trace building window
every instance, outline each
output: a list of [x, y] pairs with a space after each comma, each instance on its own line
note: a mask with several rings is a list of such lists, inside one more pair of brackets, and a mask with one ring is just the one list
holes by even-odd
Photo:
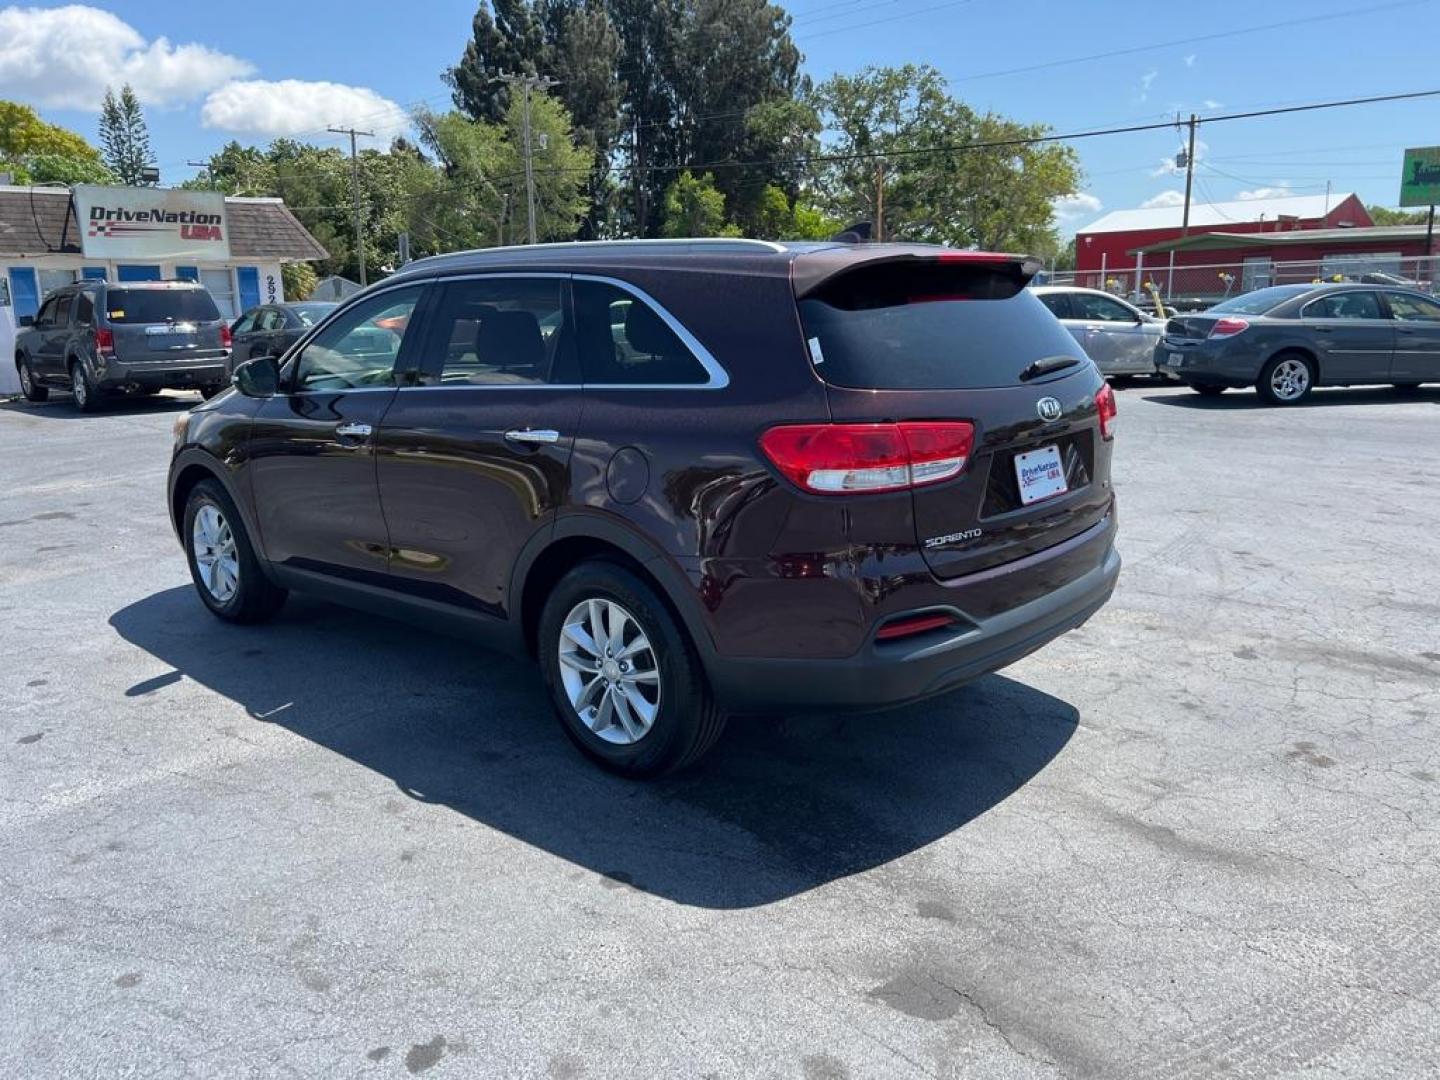
[[236, 307], [235, 291], [231, 271], [227, 269], [200, 269], [199, 280], [210, 293], [223, 316], [228, 320], [233, 320], [242, 310]]
[[159, 265], [122, 265], [117, 266], [117, 277], [120, 282], [157, 281], [162, 279]]
[[175, 277], [179, 280], [196, 282], [200, 281], [198, 268], [193, 266], [181, 266], [177, 265], [175, 268]]
[[75, 269], [41, 269], [37, 271], [40, 293], [42, 298], [54, 290], [74, 283], [76, 275]]

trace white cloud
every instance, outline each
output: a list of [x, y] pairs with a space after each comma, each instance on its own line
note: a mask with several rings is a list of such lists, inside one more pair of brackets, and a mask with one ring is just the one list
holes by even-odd
[[1148, 98], [1151, 87], [1159, 74], [1158, 69], [1152, 69], [1141, 75], [1140, 86], [1139, 100], [1144, 101]]
[[1197, 58], [1197, 53], [1186, 54], [1183, 59], [1184, 63], [1187, 68], [1194, 68]]
[[1278, 181], [1278, 186], [1262, 187], [1256, 189], [1239, 191], [1236, 195], [1236, 200], [1255, 200], [1288, 197], [1292, 196], [1296, 193], [1290, 188], [1288, 181]]
[[380, 139], [388, 139], [406, 130], [410, 120], [401, 106], [368, 88], [332, 83], [288, 79], [276, 81], [253, 80], [229, 82], [209, 94], [201, 109], [202, 126], [232, 132], [276, 136], [323, 134], [327, 127], [358, 127], [372, 132]]
[[1141, 203], [1142, 208], [1153, 208], [1182, 206], [1184, 202], [1184, 194], [1175, 190], [1165, 190]]
[[[1150, 177], [1159, 177], [1171, 175], [1179, 175], [1185, 173], [1185, 168], [1177, 164], [1176, 157], [1172, 156], [1163, 159], [1157, 168], [1149, 172]], [[1198, 138], [1195, 143], [1195, 159], [1197, 164], [1205, 159], [1208, 153], [1208, 144]]]
[[233, 79], [253, 72], [251, 63], [195, 43], [175, 45], [162, 36], [148, 42], [140, 32], [111, 13], [86, 5], [70, 5], [51, 9], [8, 7], [0, 10], [0, 95], [47, 107], [98, 110], [106, 85], [117, 88], [129, 82], [142, 103], [161, 106], [192, 100]]
[[1206, 98], [1202, 103], [1203, 107], [1208, 110], [1218, 109], [1223, 107], [1223, 103], [1214, 99]]
[[1052, 199], [1052, 209], [1057, 220], [1062, 223], [1072, 221], [1098, 213], [1103, 207], [1101, 200], [1091, 193], [1078, 192]]

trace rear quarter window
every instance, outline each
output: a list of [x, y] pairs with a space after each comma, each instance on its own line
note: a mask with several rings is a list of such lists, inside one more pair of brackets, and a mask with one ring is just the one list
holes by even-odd
[[1018, 385], [1020, 372], [1037, 360], [1063, 355], [1083, 358], [1073, 338], [1032, 291], [1017, 287], [1012, 277], [979, 267], [934, 265], [880, 264], [844, 273], [798, 303], [812, 364], [823, 381], [839, 387], [867, 389], [975, 389]]

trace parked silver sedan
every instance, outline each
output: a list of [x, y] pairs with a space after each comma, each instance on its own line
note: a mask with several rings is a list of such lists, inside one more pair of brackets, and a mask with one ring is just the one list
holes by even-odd
[[1126, 301], [1100, 290], [1063, 286], [1040, 286], [1032, 290], [1070, 332], [1105, 376], [1155, 374], [1154, 350], [1163, 335], [1164, 321], [1143, 312]]

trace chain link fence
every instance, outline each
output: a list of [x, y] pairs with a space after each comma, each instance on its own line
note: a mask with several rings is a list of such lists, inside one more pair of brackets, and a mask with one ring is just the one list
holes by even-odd
[[1145, 305], [1153, 303], [1153, 293], [1158, 293], [1167, 306], [1186, 311], [1207, 307], [1233, 296], [1274, 285], [1331, 282], [1356, 282], [1412, 288], [1440, 295], [1440, 256], [1422, 257], [1332, 255], [1319, 260], [1275, 261], [1265, 258], [1247, 258], [1239, 261], [1199, 265], [1144, 264], [1116, 270], [1046, 272], [1043, 283], [1099, 289]]

